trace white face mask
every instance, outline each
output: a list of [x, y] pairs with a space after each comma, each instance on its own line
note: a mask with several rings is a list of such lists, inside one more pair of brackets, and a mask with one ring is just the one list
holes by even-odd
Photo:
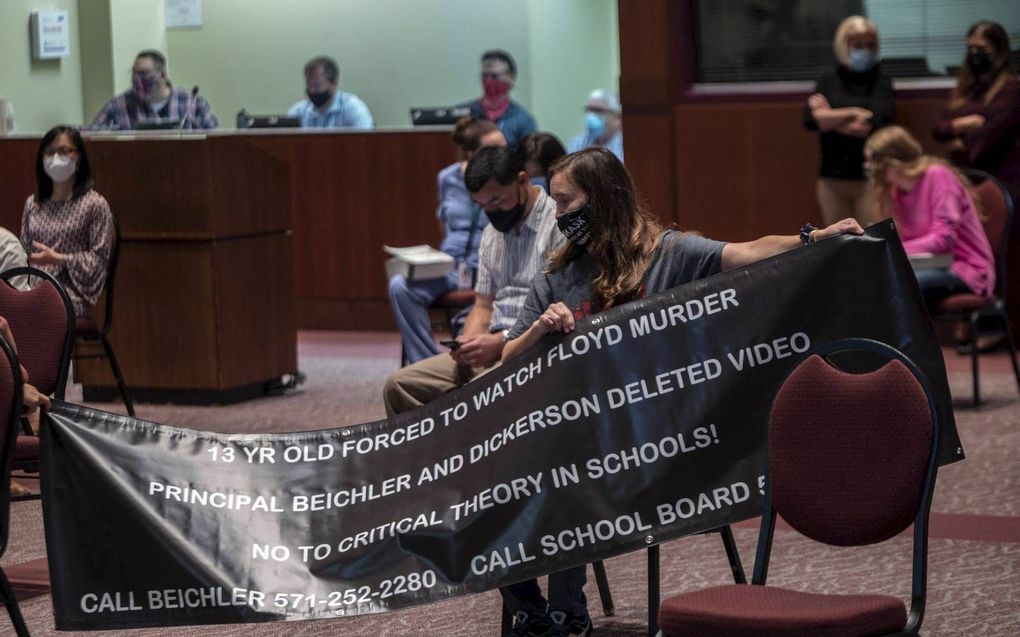
[[77, 159], [58, 155], [54, 155], [44, 158], [44, 169], [47, 175], [55, 182], [63, 182], [73, 177], [75, 174], [77, 166]]

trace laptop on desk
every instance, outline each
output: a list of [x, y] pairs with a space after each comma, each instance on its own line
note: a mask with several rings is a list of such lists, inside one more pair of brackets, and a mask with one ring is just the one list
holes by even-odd
[[471, 115], [470, 107], [466, 106], [457, 106], [455, 107], [428, 107], [412, 108], [410, 111], [411, 119], [413, 126], [438, 125], [451, 125], [456, 123], [460, 119]]

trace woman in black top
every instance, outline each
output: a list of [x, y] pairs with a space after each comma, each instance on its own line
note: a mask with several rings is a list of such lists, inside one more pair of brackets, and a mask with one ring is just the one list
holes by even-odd
[[834, 37], [833, 48], [838, 65], [818, 80], [815, 91], [808, 99], [804, 109], [804, 124], [807, 129], [820, 131], [821, 165], [816, 189], [824, 223], [830, 224], [843, 217], [855, 217], [864, 224], [876, 220], [874, 210], [867, 196], [867, 184], [863, 169], [863, 149], [865, 140], [872, 131], [892, 123], [894, 114], [894, 103], [891, 79], [882, 73], [878, 60], [878, 34], [875, 24], [862, 16], [850, 16], [841, 23]]

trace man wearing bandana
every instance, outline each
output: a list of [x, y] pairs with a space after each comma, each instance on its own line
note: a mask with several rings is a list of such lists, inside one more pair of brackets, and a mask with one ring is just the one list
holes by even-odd
[[130, 90], [111, 99], [98, 114], [89, 129], [126, 130], [136, 129], [145, 124], [157, 125], [166, 123], [170, 127], [179, 126], [186, 130], [217, 128], [217, 120], [205, 98], [195, 94], [191, 91], [173, 86], [167, 76], [165, 55], [155, 50], [144, 50], [137, 55], [132, 68], [132, 86]]
[[470, 107], [472, 116], [481, 119], [489, 119], [499, 126], [509, 146], [513, 147], [529, 134], [537, 130], [537, 125], [533, 117], [524, 107], [510, 99], [509, 94], [516, 80], [516, 63], [510, 54], [501, 50], [492, 50], [484, 52], [481, 59], [481, 75], [483, 95], [480, 99], [460, 105]]
[[545, 267], [547, 254], [561, 244], [564, 238], [556, 224], [556, 202], [539, 186], [531, 184], [521, 153], [508, 147], [485, 147], [478, 150], [468, 163], [464, 177], [466, 186], [473, 199], [485, 212], [490, 222], [483, 232], [479, 248], [475, 301], [455, 348], [398, 370], [387, 379], [384, 389], [384, 402], [388, 416], [414, 409], [466, 383], [499, 363], [507, 336], [521, 313], [533, 279]]
[[302, 128], [372, 129], [374, 125], [372, 116], [366, 104], [354, 94], [339, 91], [340, 72], [337, 62], [330, 57], [320, 56], [308, 61], [304, 68], [307, 98], [296, 103], [289, 109], [288, 116], [300, 118]]

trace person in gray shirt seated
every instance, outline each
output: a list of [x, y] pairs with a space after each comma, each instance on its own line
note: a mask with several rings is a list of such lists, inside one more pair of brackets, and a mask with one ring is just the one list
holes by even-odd
[[300, 119], [302, 128], [327, 128], [372, 129], [374, 125], [372, 116], [366, 104], [354, 94], [339, 91], [340, 71], [335, 59], [325, 56], [319, 56], [308, 61], [304, 68], [307, 98], [296, 103], [289, 109], [287, 115]]

